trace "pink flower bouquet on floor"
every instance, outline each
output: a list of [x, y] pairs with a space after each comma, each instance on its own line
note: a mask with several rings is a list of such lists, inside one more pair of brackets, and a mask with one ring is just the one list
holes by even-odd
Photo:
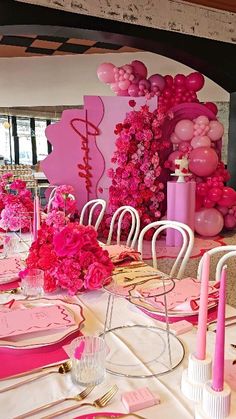
[[69, 223], [56, 229], [52, 226], [44, 223], [38, 233], [38, 238], [31, 246], [28, 257], [26, 260], [26, 270], [20, 273], [21, 278], [28, 268], [39, 268], [45, 271], [44, 287], [46, 292], [52, 292], [59, 287], [67, 290], [70, 295], [89, 290], [95, 290], [100, 288], [111, 280], [113, 265], [110, 259], [107, 251], [102, 249], [97, 240], [97, 233], [92, 226], [84, 226], [75, 222]]

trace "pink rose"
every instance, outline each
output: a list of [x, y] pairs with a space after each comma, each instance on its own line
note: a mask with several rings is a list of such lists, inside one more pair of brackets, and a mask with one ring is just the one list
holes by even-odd
[[92, 290], [101, 288], [105, 281], [107, 276], [107, 271], [102, 263], [96, 262], [91, 265], [90, 265], [86, 274], [84, 278], [84, 287], [89, 290]]

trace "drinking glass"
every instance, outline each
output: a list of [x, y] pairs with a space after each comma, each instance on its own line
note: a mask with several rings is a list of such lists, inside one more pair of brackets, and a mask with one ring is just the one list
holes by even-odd
[[[104, 380], [105, 376], [105, 363], [106, 355], [105, 342], [103, 338], [94, 336], [83, 336], [78, 338], [71, 342], [70, 347], [70, 356], [72, 360], [72, 377], [75, 383], [86, 386], [91, 385], [98, 385]], [[77, 351], [81, 346], [81, 344], [84, 344], [83, 350], [78, 359]]]
[[24, 295], [34, 297], [43, 295], [44, 291], [44, 271], [40, 269], [28, 269], [26, 273], [24, 275], [21, 280], [21, 288], [22, 292]]

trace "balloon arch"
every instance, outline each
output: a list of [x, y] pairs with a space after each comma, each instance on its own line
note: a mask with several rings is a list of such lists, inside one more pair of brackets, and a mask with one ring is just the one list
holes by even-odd
[[[136, 60], [117, 68], [113, 63], [102, 63], [97, 70], [97, 74], [100, 81], [109, 85], [112, 91], [119, 96], [131, 96], [130, 105], [132, 109], [124, 121], [116, 126], [117, 142], [117, 150], [111, 161], [116, 163], [117, 168], [109, 171], [112, 182], [109, 192], [109, 210], [111, 214], [122, 203], [128, 203], [126, 190], [133, 186], [133, 196], [137, 192], [136, 198], [131, 203], [139, 209], [142, 225], [164, 216], [166, 208], [165, 198], [165, 189], [169, 174], [175, 170], [175, 160], [186, 156], [189, 161], [189, 170], [191, 174], [186, 180], [196, 180], [196, 196], [195, 231], [203, 236], [213, 236], [218, 234], [223, 228], [232, 229], [236, 227], [236, 193], [234, 189], [225, 186], [230, 177], [221, 158], [222, 139], [224, 128], [217, 118], [218, 107], [210, 101], [201, 105], [196, 93], [204, 87], [204, 76], [198, 72], [194, 72], [188, 75], [178, 74], [174, 76], [155, 74], [148, 77], [148, 72], [145, 64]], [[158, 96], [158, 109], [152, 113], [148, 111], [148, 105], [145, 109], [135, 110], [135, 97], [143, 97], [148, 100], [153, 97]], [[158, 163], [152, 162], [154, 154]], [[126, 179], [122, 179], [125, 173]]]

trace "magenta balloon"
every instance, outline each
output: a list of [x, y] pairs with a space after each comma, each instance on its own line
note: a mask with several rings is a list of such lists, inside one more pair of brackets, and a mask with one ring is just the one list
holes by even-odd
[[115, 81], [115, 75], [114, 70], [115, 66], [111, 63], [103, 63], [101, 64], [100, 64], [97, 70], [97, 74], [98, 78], [101, 82], [108, 83], [114, 83]]
[[151, 86], [150, 82], [146, 79], [143, 79], [139, 81], [139, 85], [138, 83], [140, 90], [141, 88], [141, 91], [143, 86], [143, 89], [147, 89], [149, 91]]
[[144, 63], [138, 60], [133, 60], [131, 64], [134, 70], [134, 73], [141, 76], [143, 79], [147, 78], [147, 68]]
[[207, 102], [203, 104], [205, 105], [203, 106], [205, 106], [210, 110], [216, 115], [217, 115], [218, 111], [218, 109], [216, 105], [214, 104], [216, 103], [211, 102]]
[[227, 215], [229, 210], [228, 208], [223, 206], [218, 206], [217, 204], [217, 209], [220, 211], [223, 216]]
[[208, 134], [209, 138], [213, 141], [217, 141], [221, 139], [223, 135], [224, 131], [224, 126], [218, 121], [210, 121], [209, 125], [210, 129], [209, 128]]
[[187, 89], [196, 92], [200, 90], [201, 90], [204, 85], [205, 79], [204, 81], [204, 77], [201, 73], [197, 72], [195, 72], [190, 74], [186, 77], [186, 81], [185, 84]]
[[224, 187], [222, 193], [222, 195], [219, 201], [218, 202], [219, 205], [225, 207], [229, 207], [233, 206], [236, 202], [236, 192], [233, 188], [229, 187]]
[[189, 141], [193, 138], [194, 132], [194, 125], [192, 121], [187, 119], [183, 119], [178, 122], [175, 127], [175, 134], [183, 141]]
[[124, 81], [120, 81], [118, 84], [120, 90], [127, 90], [129, 88], [130, 84], [131, 84], [129, 80], [122, 80]]
[[186, 76], [182, 74], [177, 74], [174, 78], [174, 82], [175, 86], [181, 87], [185, 86]]
[[155, 74], [151, 76], [150, 75], [149, 79], [148, 79], [151, 85], [151, 90], [154, 87], [158, 87], [161, 92], [164, 90], [166, 83], [164, 77], [159, 74]]
[[173, 132], [170, 137], [170, 141], [174, 144], [179, 144], [181, 141], [177, 136], [175, 133], [176, 132]]
[[129, 96], [137, 97], [138, 95], [139, 89], [138, 85], [134, 84], [131, 84], [128, 89], [128, 92]]
[[210, 189], [208, 193], [208, 198], [213, 202], [218, 202], [222, 195], [222, 189], [215, 187], [214, 187]]
[[222, 215], [217, 209], [213, 208], [205, 208], [200, 210], [195, 213], [195, 231], [199, 234], [203, 236], [210, 237], [215, 236], [220, 233], [224, 225], [224, 220]]
[[218, 158], [217, 154], [212, 148], [204, 147], [199, 147], [201, 148], [196, 148], [191, 151], [190, 154], [189, 158], [190, 160], [189, 164], [189, 168], [191, 172], [198, 176], [209, 176], [216, 170], [218, 163]]
[[230, 214], [229, 214], [225, 216], [224, 220], [224, 224], [225, 228], [226, 228], [230, 230], [235, 228], [236, 226], [236, 219], [234, 215]]
[[191, 146], [195, 149], [195, 148], [204, 147], [210, 147], [211, 145], [211, 140], [206, 136], [197, 136], [193, 138], [191, 142]]

